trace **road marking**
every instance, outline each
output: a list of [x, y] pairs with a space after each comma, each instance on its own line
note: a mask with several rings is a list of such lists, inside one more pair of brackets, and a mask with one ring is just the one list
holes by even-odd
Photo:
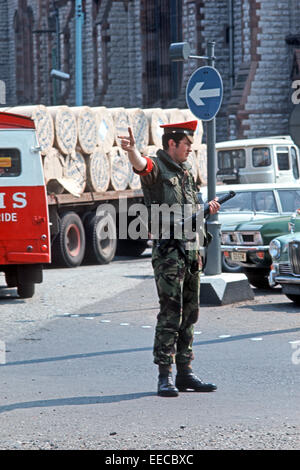
[[249, 339], [252, 341], [260, 341], [264, 339], [261, 337], [253, 337]]
[[231, 335], [225, 334], [221, 335], [219, 335], [219, 338], [227, 338], [231, 337]]

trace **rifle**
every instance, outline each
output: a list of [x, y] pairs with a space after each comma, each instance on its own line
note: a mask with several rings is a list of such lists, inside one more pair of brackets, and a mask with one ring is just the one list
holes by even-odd
[[[179, 248], [184, 254], [184, 248], [183, 244], [181, 240], [173, 239], [171, 235], [171, 239], [163, 239], [158, 241], [159, 251], [163, 254], [167, 247], [172, 246]], [[203, 214], [203, 209], [195, 213], [191, 216], [184, 219], [178, 223], [182, 226], [188, 222], [192, 222], [192, 229], [195, 230], [196, 228], [196, 221], [198, 216]], [[222, 204], [236, 195], [235, 191], [230, 191], [224, 195], [219, 197], [217, 202], [222, 205]], [[205, 202], [204, 207], [204, 217], [207, 218], [210, 214], [209, 204]], [[174, 232], [171, 234], [174, 235]]]
[[[191, 216], [181, 221], [180, 224], [183, 225], [188, 221], [192, 220], [192, 227], [195, 227], [195, 224], [197, 217], [203, 213], [205, 218], [207, 218], [210, 214], [210, 208], [209, 203], [205, 203], [204, 206], [204, 211], [198, 211]], [[221, 205], [228, 200], [234, 197], [237, 194], [233, 191], [229, 191], [228, 193], [222, 196], [218, 197], [218, 198], [217, 202]]]

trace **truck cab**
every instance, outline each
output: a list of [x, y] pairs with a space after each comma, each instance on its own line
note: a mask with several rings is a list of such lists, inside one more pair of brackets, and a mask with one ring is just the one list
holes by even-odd
[[235, 140], [216, 143], [217, 159], [218, 163], [217, 180], [222, 182], [231, 184], [235, 183], [295, 183], [300, 181], [300, 165], [299, 150], [292, 140], [289, 136], [276, 136], [263, 138]]
[[37, 140], [34, 122], [29, 117], [0, 112], [0, 248], [0, 271], [4, 272], [6, 281], [8, 287], [17, 287], [18, 295], [22, 298], [29, 298], [33, 296], [35, 283], [41, 283], [43, 265], [50, 263], [50, 237], [47, 199], [40, 150]]

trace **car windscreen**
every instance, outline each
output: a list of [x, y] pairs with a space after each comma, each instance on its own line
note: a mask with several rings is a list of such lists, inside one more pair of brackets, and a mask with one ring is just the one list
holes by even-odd
[[9, 148], [4, 149], [0, 149], [0, 177], [12, 177], [19, 176], [21, 172], [21, 157], [19, 149]]
[[255, 212], [278, 212], [278, 210], [276, 202], [273, 191], [269, 190], [270, 191], [267, 190], [263, 191], [254, 191], [253, 194], [253, 207]]
[[300, 189], [289, 189], [285, 190], [278, 190], [278, 193], [280, 200], [283, 212], [293, 212], [300, 208]]
[[[272, 212], [277, 213], [278, 209], [274, 195], [273, 191], [269, 190], [263, 190], [261, 191], [252, 191], [236, 192], [236, 195], [221, 205], [220, 212], [254, 212]], [[218, 192], [216, 196], [221, 196], [227, 192]]]
[[[236, 193], [236, 195], [221, 205], [220, 210], [220, 212], [225, 212], [246, 211], [252, 211], [251, 192], [239, 192], [241, 193]], [[222, 195], [227, 194], [226, 192], [222, 193], [217, 193], [218, 198]]]

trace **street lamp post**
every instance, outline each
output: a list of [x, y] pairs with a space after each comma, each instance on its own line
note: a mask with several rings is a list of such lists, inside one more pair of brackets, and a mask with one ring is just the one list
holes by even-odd
[[76, 82], [75, 87], [76, 97], [76, 106], [82, 106], [83, 99], [82, 94], [82, 86], [83, 82], [82, 77], [82, 33], [83, 17], [82, 4], [82, 0], [76, 0], [75, 11], [75, 25], [76, 45], [75, 68], [75, 76]]

